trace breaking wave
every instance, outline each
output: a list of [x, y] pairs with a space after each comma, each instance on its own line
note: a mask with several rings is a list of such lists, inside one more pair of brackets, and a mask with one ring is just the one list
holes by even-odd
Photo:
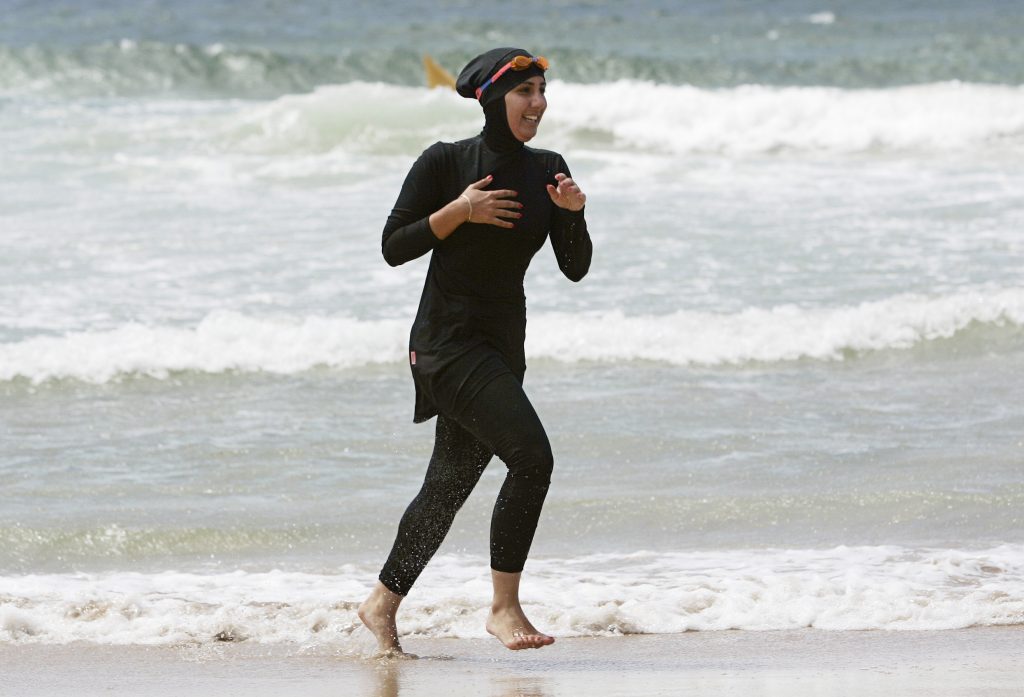
[[[892, 546], [791, 550], [743, 550], [715, 552], [606, 554], [568, 559], [534, 559], [521, 598], [531, 617], [558, 636], [603, 636], [619, 634], [667, 634], [698, 630], [780, 630], [812, 627], [823, 630], [946, 630], [975, 626], [1024, 624], [1024, 547], [1005, 545], [986, 550], [914, 549]], [[345, 645], [362, 632], [354, 611], [375, 577], [376, 567], [350, 564], [321, 574], [276, 570], [207, 574], [170, 571], [149, 574], [130, 572], [39, 574], [0, 577], [0, 643], [180, 644], [225, 641]], [[482, 637], [491, 592], [485, 559], [441, 554], [419, 581], [420, 592], [403, 604], [403, 630], [410, 635], [426, 637]]]
[[[0, 90], [18, 93], [75, 96], [187, 95], [262, 98], [309, 90], [317, 86], [363, 80], [422, 86], [425, 80], [418, 40], [408, 46], [363, 48], [340, 46], [330, 39], [290, 51], [258, 45], [227, 45], [222, 43], [172, 42], [124, 38], [69, 46], [38, 44], [0, 47]], [[906, 51], [896, 54], [859, 51], [814, 52], [809, 60], [806, 41], [820, 42], [821, 30], [812, 30], [809, 36], [791, 38], [798, 49], [791, 54], [774, 50], [775, 40], [762, 37], [760, 50], [747, 41], [725, 50], [713, 44], [704, 51], [695, 46], [681, 56], [663, 51], [612, 51], [550, 46], [545, 51], [553, 60], [553, 77], [570, 81], [595, 83], [631, 80], [715, 88], [752, 84], [775, 85], [829, 85], [845, 88], [882, 87], [933, 82], [954, 78], [978, 83], [1019, 84], [1024, 80], [1024, 64], [1020, 59], [1020, 41], [986, 32], [945, 37], [943, 51]], [[449, 50], [435, 57], [453, 73], [475, 54], [470, 50]], [[805, 18], [803, 24], [824, 26], [836, 23], [836, 17], [825, 11]]]
[[[881, 89], [852, 90], [827, 87], [774, 87], [754, 85], [723, 89], [629, 81], [585, 85], [553, 81], [548, 90], [550, 109], [544, 120], [543, 139], [600, 149], [606, 148], [657, 152], [743, 155], [796, 152], [841, 154], [896, 151], [948, 152], [986, 147], [1024, 146], [1024, 87], [958, 83], [952, 82]], [[471, 134], [479, 125], [479, 109], [449, 91], [357, 82], [320, 87], [308, 94], [290, 95], [244, 110], [222, 135], [257, 151], [320, 152], [344, 146], [365, 148], [367, 138], [376, 147], [395, 148], [390, 142], [398, 138], [414, 151], [432, 140], [451, 140]]]
[[[792, 306], [752, 308], [730, 315], [685, 310], [665, 315], [626, 315], [618, 311], [597, 314], [538, 313], [530, 316], [527, 343], [528, 357], [567, 361], [659, 361], [676, 365], [735, 365], [792, 361], [804, 359], [831, 361], [882, 350], [905, 350], [929, 342], [963, 338], [958, 350], [970, 350], [972, 333], [993, 327], [1018, 331], [1024, 324], [1024, 287], [986, 292], [966, 292], [936, 297], [904, 295], [853, 306], [809, 309]], [[40, 336], [0, 345], [0, 381], [24, 379], [36, 384], [56, 378], [102, 383], [133, 374], [162, 378], [176, 372], [261, 372], [292, 374], [320, 367], [343, 369], [405, 360], [409, 320], [359, 320], [345, 317], [259, 318], [218, 310], [192, 327], [150, 326], [133, 323], [107, 330], [74, 332], [59, 336]], [[981, 340], [978, 350], [989, 350]]]

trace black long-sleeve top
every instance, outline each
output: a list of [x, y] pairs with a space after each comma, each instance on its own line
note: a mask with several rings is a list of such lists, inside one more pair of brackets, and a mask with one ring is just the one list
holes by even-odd
[[[438, 393], [451, 394], [453, 390], [443, 390], [437, 381], [458, 382], [460, 395], [467, 397], [493, 377], [493, 371], [474, 370], [475, 360], [459, 360], [460, 374], [451, 375], [453, 362], [467, 355], [496, 354], [521, 381], [525, 370], [525, 300], [523, 281], [531, 259], [549, 237], [560, 269], [567, 278], [578, 282], [589, 270], [593, 250], [583, 211], [571, 212], [554, 205], [547, 192], [546, 184], [556, 185], [555, 173], [571, 174], [562, 157], [554, 152], [524, 147], [511, 152], [495, 153], [481, 136], [452, 143], [434, 143], [413, 164], [383, 231], [382, 250], [385, 259], [392, 267], [432, 252], [417, 315], [410, 336], [410, 362], [416, 386], [415, 422], [425, 421], [438, 413]], [[512, 229], [477, 223], [464, 223], [443, 241], [436, 238], [429, 227], [429, 216], [460, 196], [467, 186], [490, 174], [494, 176], [488, 190], [513, 189], [523, 207]]]

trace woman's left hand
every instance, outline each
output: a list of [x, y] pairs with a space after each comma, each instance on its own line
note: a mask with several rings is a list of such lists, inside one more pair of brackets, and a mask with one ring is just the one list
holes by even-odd
[[548, 184], [546, 188], [552, 201], [559, 207], [572, 211], [579, 211], [584, 207], [586, 200], [586, 196], [572, 179], [562, 172], [555, 175], [557, 186]]

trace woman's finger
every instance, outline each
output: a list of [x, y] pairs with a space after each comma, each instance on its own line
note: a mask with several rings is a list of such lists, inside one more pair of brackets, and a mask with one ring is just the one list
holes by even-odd
[[493, 175], [488, 175], [480, 180], [471, 184], [466, 188], [481, 189], [489, 183], [493, 179]]
[[502, 189], [488, 192], [493, 198], [502, 199], [514, 198], [514, 197], [518, 196], [518, 192], [510, 189]]
[[575, 195], [577, 196], [582, 195], [582, 191], [576, 183], [570, 179], [566, 179], [561, 182], [559, 186], [562, 195]]

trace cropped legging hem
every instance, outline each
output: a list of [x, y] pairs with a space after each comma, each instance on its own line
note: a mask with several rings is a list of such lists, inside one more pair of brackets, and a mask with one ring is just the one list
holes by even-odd
[[[411, 590], [413, 583], [408, 582], [401, 578], [386, 574], [383, 569], [378, 578], [378, 579], [388, 590], [397, 595], [404, 597], [408, 595]], [[525, 568], [525, 563], [515, 568], [497, 568], [492, 561], [490, 566], [491, 570], [506, 573], [521, 573]]]

